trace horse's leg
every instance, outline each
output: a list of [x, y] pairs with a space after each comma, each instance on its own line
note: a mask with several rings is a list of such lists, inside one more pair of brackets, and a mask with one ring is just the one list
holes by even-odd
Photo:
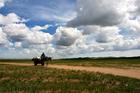
[[46, 61], [46, 66], [48, 66], [48, 61]]
[[43, 62], [42, 60], [41, 65], [44, 66], [44, 61]]
[[34, 62], [34, 66], [37, 66], [37, 62], [35, 60]]

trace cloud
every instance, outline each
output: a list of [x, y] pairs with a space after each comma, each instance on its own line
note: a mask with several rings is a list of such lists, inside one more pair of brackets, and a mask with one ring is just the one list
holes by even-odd
[[3, 28], [4, 31], [7, 35], [10, 41], [18, 42], [22, 42], [30, 44], [46, 44], [51, 41], [52, 37], [49, 33], [45, 33], [40, 31], [33, 31], [28, 28], [25, 24], [10, 24], [8, 25], [7, 25], [4, 27]]
[[52, 37], [53, 36], [48, 33], [46, 33], [39, 31], [33, 31], [35, 32], [28, 33], [27, 39], [26, 40], [31, 44], [48, 44], [50, 41], [51, 43]]
[[139, 0], [135, 0], [136, 11], [135, 11], [137, 15], [140, 15], [140, 1]]
[[[4, 15], [0, 14], [0, 52], [4, 51], [8, 54], [15, 54], [11, 56], [14, 57], [21, 57], [22, 55], [22, 58], [27, 57], [40, 56], [41, 53], [44, 52], [49, 56], [53, 56], [54, 58], [77, 57], [83, 55], [88, 55], [88, 56], [93, 53], [99, 52], [118, 51], [125, 51], [129, 50], [138, 49], [140, 48], [140, 27], [139, 6], [140, 5], [136, 4], [136, 6], [133, 4], [135, 0], [107, 0], [109, 1], [101, 0], [86, 0], [88, 1], [81, 0], [77, 0], [77, 17], [76, 17], [68, 23], [68, 26], [72, 26], [73, 27], [62, 26], [58, 26], [54, 35], [41, 31], [42, 30], [47, 30], [50, 25], [40, 26], [37, 25], [33, 27], [28, 27], [25, 23], [26, 20], [18, 16], [17, 14], [13, 13], [9, 13], [8, 15]], [[62, 14], [61, 16], [61, 13], [56, 11], [56, 10], [53, 12], [54, 9], [51, 10], [51, 7], [49, 7], [47, 12], [43, 13], [44, 17], [48, 16], [47, 18], [52, 20], [65, 20], [73, 18], [75, 16], [70, 16], [68, 15], [75, 12], [70, 10], [71, 11], [65, 12], [68, 14]], [[35, 9], [33, 15], [37, 12], [44, 12], [45, 8], [44, 7], [36, 6], [32, 5], [37, 8]], [[49, 12], [53, 13], [50, 15], [45, 14], [47, 13], [51, 13]], [[64, 13], [66, 10], [61, 9]], [[42, 11], [35, 11], [41, 9]], [[35, 15], [39, 17], [41, 16]], [[3, 55], [7, 56], [6, 54]], [[138, 3], [139, 1], [136, 2]], [[34, 2], [29, 2], [32, 3]], [[71, 7], [67, 8], [68, 9]], [[65, 16], [64, 18], [62, 17]]]
[[6, 2], [11, 2], [13, 0], [0, 0], [0, 8], [4, 7]]
[[79, 31], [75, 28], [60, 27], [59, 27], [56, 31], [56, 33], [54, 35], [54, 40], [55, 40], [57, 45], [64, 46], [69, 46], [73, 44], [77, 39], [78, 38], [82, 35], [80, 31]]
[[21, 23], [25, 21], [26, 20], [22, 19], [14, 13], [9, 13], [8, 15], [4, 16], [1, 14], [0, 15], [0, 24], [5, 25], [15, 23]]
[[3, 31], [7, 34], [8, 38], [13, 41], [18, 41], [16, 42], [20, 41], [24, 41], [26, 38], [28, 34], [29, 30], [25, 25], [26, 24], [18, 24], [14, 23], [12, 24], [8, 24], [3, 27]]
[[[119, 33], [121, 30], [120, 31], [119, 27], [115, 26], [105, 26], [107, 27], [96, 26], [92, 25], [94, 26], [86, 26], [80, 27], [83, 31], [82, 30], [83, 35], [90, 35], [88, 36], [92, 38], [89, 38], [93, 40], [94, 38], [96, 42], [101, 43], [106, 43], [114, 41], [122, 37], [121, 36]], [[92, 36], [93, 37], [90, 36], [91, 34]]]
[[100, 26], [91, 25], [89, 26], [82, 26], [78, 28], [81, 29], [83, 34], [84, 35], [88, 35], [93, 33], [97, 34], [95, 33], [99, 33], [97, 32], [100, 31]]
[[1, 37], [0, 42], [2, 46], [12, 44], [8, 47], [9, 51], [15, 51], [20, 52], [19, 56], [20, 55], [24, 54], [24, 57], [28, 57], [26, 55], [29, 57], [33, 56], [40, 55], [40, 53], [45, 51], [47, 55], [54, 56], [52, 57], [59, 58], [68, 57], [72, 55], [79, 55], [90, 54], [94, 52], [109, 51], [118, 51], [134, 49], [139, 49], [140, 45], [140, 39], [138, 34], [139, 32], [139, 24], [140, 26], [138, 19], [134, 20], [132, 20], [128, 19], [122, 22], [125, 22], [121, 24], [120, 27], [128, 28], [130, 29], [124, 32], [130, 35], [131, 33], [133, 38], [126, 38], [124, 34], [121, 32], [125, 31], [117, 26], [108, 26], [104, 27], [95, 25], [85, 26], [80, 27], [77, 29], [78, 28], [66, 27], [58, 27], [55, 34], [53, 35], [41, 31], [39, 30], [46, 28], [47, 30], [48, 25], [44, 26], [36, 26], [32, 28], [27, 27], [24, 23], [23, 23], [21, 18], [17, 16], [17, 18], [12, 18], [14, 19], [18, 19], [18, 22], [12, 21], [9, 23], [4, 23], [4, 24], [1, 28]]
[[[46, 43], [51, 42], [52, 38], [52, 36], [48, 33], [46, 33], [39, 30], [43, 29], [47, 29], [48, 27], [48, 25], [42, 27], [38, 26], [31, 28], [31, 29], [26, 26], [23, 22], [23, 21], [20, 17], [13, 13], [12, 13], [10, 14], [9, 14], [6, 16], [1, 15], [2, 22], [1, 20], [0, 24], [2, 25], [2, 29], [4, 33], [5, 33], [7, 37], [10, 42], [20, 42], [25, 43], [25, 45], [29, 46], [31, 44], [48, 44]], [[10, 18], [11, 18], [10, 20], [9, 18]], [[8, 18], [9, 20], [8, 22]]]
[[0, 8], [4, 6], [4, 0], [0, 0]]
[[[3, 20], [0, 20], [0, 51], [4, 50], [2, 49], [6, 50], [2, 52], [12, 53], [15, 54], [11, 57], [16, 57], [14, 56], [21, 57], [22, 55], [22, 58], [26, 57], [30, 57], [34, 55], [40, 54], [40, 53], [45, 51], [49, 53], [46, 53], [49, 55], [53, 53], [54, 49], [51, 45], [52, 38], [53, 36], [48, 33], [46, 33], [39, 30], [46, 29], [47, 29], [49, 25], [42, 26], [38, 26], [31, 28], [27, 27], [23, 21], [23, 19], [16, 15], [17, 14], [12, 13], [5, 16], [1, 15], [0, 19], [1, 18]], [[10, 18], [9, 20], [8, 22], [8, 18]]]
[[[24, 18], [27, 18], [33, 20], [41, 20], [41, 21], [43, 20], [59, 22], [66, 22], [70, 20], [74, 17], [75, 17], [74, 4], [75, 1], [73, 0], [72, 1], [66, 0], [60, 0], [62, 1], [56, 0], [51, 1], [49, 0], [40, 0], [42, 1], [35, 0], [37, 1], [31, 0], [11, 0], [13, 1], [7, 4], [6, 3], [6, 7], [10, 10], [8, 11], [13, 12]], [[48, 3], [43, 3], [46, 2]]]
[[2, 28], [0, 28], [0, 46], [3, 46], [9, 43], [8, 42], [7, 36], [2, 30]]
[[104, 43], [113, 42], [122, 37], [121, 36], [119, 33], [120, 31], [118, 27], [103, 27], [103, 29], [102, 27], [96, 37], [96, 41], [100, 43]]
[[77, 27], [75, 26], [88, 25], [94, 25], [107, 26], [111, 26], [120, 24], [123, 20], [125, 16], [128, 11], [128, 6], [130, 5], [131, 7], [131, 2], [129, 2], [133, 0], [106, 0], [108, 1], [104, 0], [77, 0], [77, 17], [70, 21], [67, 25], [70, 26]]
[[30, 29], [33, 31], [38, 31], [46, 29], [50, 28], [49, 27], [49, 25], [45, 25], [45, 26], [40, 27], [42, 26], [36, 26]]
[[[71, 53], [76, 54], [86, 54], [84, 53], [90, 54], [94, 52], [109, 51], [125, 51], [129, 50], [138, 49], [140, 48], [140, 37], [139, 39], [140, 34], [137, 33], [139, 33], [139, 29], [137, 28], [140, 25], [139, 24], [137, 20], [132, 20], [136, 22], [134, 22], [133, 23], [131, 19], [131, 21], [123, 24], [123, 28], [124, 27], [127, 25], [126, 29], [127, 28], [129, 27], [133, 29], [132, 33], [130, 33], [132, 29], [125, 30], [116, 26], [100, 27], [102, 26], [84, 26], [79, 28], [83, 30], [82, 31], [83, 35], [77, 39], [75, 43], [72, 46], [71, 44], [71, 48], [69, 47], [63, 48], [66, 49], [62, 51], [67, 51], [68, 54], [70, 55], [68, 51], [67, 50], [71, 50], [70, 54]], [[131, 35], [131, 37], [127, 35], [127, 34]], [[134, 29], [135, 27], [136, 28], [138, 29]], [[125, 34], [122, 33], [126, 32], [125, 33]], [[125, 36], [126, 35], [128, 36]], [[73, 51], [75, 52], [72, 52]]]

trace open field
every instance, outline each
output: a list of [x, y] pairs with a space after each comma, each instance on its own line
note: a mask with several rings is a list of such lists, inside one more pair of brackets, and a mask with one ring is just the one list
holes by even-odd
[[13, 63], [32, 63], [31, 59], [0, 59], [0, 62], [4, 62]]
[[140, 57], [135, 57], [131, 58], [103, 58], [99, 59], [101, 58], [97, 59], [84, 58], [78, 59], [69, 59], [55, 60], [52, 62], [50, 63], [52, 64], [65, 65], [80, 66], [85, 66], [89, 67], [89, 66], [93, 67], [91, 66], [96, 67], [107, 67], [122, 68], [130, 68], [135, 69], [133, 68], [138, 69], [140, 69]]
[[[45, 67], [48, 68], [46, 67], [59, 69], [68, 70], [73, 70], [78, 71], [76, 70], [81, 71], [94, 72], [98, 72], [106, 74], [110, 74], [119, 76], [123, 76], [131, 78], [140, 79], [140, 69], [125, 69], [115, 68], [101, 67], [89, 67], [79, 66], [75, 66], [61, 65], [50, 64], [48, 65], [43, 66]], [[0, 62], [1, 65], [9, 65], [24, 66], [33, 66], [33, 64], [29, 63], [10, 63], [4, 62], [2, 63]]]
[[28, 66], [22, 66], [4, 65], [0, 65], [0, 93], [44, 93], [48, 92], [53, 93], [90, 93], [88, 92], [93, 93], [139, 93], [140, 89], [140, 80], [123, 77], [116, 76], [105, 74], [89, 72], [82, 71], [64, 70], [55, 69], [38, 66], [36, 67], [32, 66], [26, 67]]
[[[51, 64], [64, 65], [79, 66], [83, 66], [90, 67], [88, 66], [95, 67], [107, 67], [122, 68], [133, 68], [140, 69], [140, 57], [134, 57], [130, 58], [103, 58], [95, 59], [89, 58], [85, 58], [69, 59], [62, 59], [54, 60], [48, 63]], [[16, 63], [14, 62], [21, 63], [32, 63], [32, 61], [30, 60], [10, 60], [4, 59], [6, 60], [0, 60], [0, 62], [4, 62], [13, 63], [11, 62]]]

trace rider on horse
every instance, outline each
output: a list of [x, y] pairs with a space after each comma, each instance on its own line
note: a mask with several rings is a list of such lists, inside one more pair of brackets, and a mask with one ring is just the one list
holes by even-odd
[[42, 53], [40, 58], [43, 59], [46, 57], [44, 52]]
[[[35, 66], [38, 64], [42, 64], [40, 65], [44, 66], [45, 61], [50, 61], [53, 59], [50, 57], [45, 56], [45, 53], [43, 52], [40, 57], [41, 58], [33, 58], [32, 61], [33, 61]], [[48, 62], [47, 63], [46, 65], [48, 65]]]

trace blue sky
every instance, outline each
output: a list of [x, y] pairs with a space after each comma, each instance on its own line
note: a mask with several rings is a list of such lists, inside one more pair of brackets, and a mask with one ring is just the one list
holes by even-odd
[[[27, 20], [26, 25], [29, 27], [33, 27], [37, 25], [42, 26], [49, 24], [54, 26], [54, 30], [51, 26], [47, 31], [52, 34], [55, 33], [56, 27], [57, 27], [56, 24], [61, 24], [66, 23], [66, 21], [70, 20], [69, 17], [74, 15], [70, 13], [74, 13], [75, 8], [75, 4], [76, 0], [45, 0], [13, 0], [5, 4], [5, 6], [0, 9], [0, 13], [4, 15], [6, 15], [10, 13], [14, 13], [23, 18]], [[54, 16], [56, 17], [53, 17]]]
[[92, 57], [97, 56], [95, 57], [112, 56], [139, 56], [140, 54], [140, 13], [140, 9], [139, 0], [107, 0], [109, 1], [103, 0], [1, 0], [0, 3], [0, 58], [31, 58], [34, 56], [39, 56], [43, 51], [45, 54], [54, 58], [80, 57]]

